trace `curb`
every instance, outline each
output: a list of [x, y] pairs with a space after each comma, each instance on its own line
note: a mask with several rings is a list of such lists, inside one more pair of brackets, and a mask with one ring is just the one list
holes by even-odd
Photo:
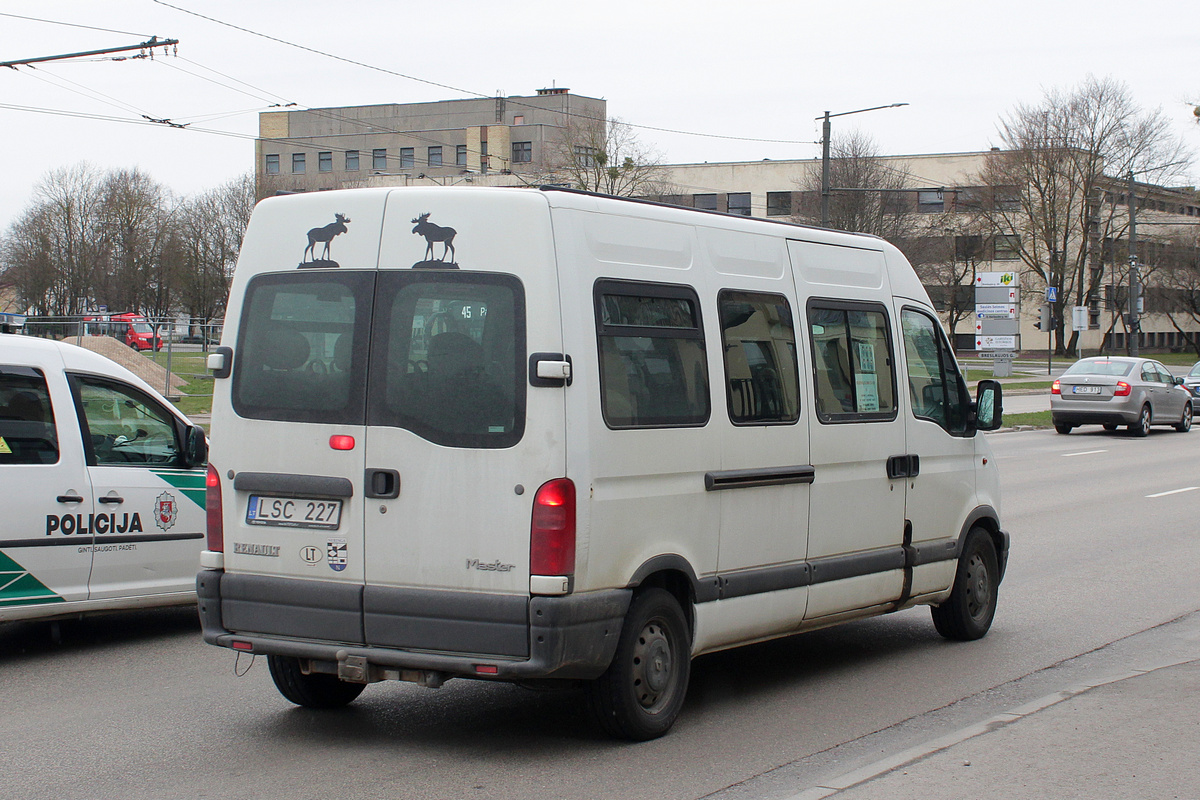
[[1199, 659], [1182, 659], [1133, 670], [1105, 679], [1073, 685], [993, 716], [980, 722], [848, 772], [786, 798], [786, 800], [822, 800], [908, 765], [921, 761], [963, 742], [1006, 726], [1094, 689], [1145, 675], [1163, 669], [1194, 663]]

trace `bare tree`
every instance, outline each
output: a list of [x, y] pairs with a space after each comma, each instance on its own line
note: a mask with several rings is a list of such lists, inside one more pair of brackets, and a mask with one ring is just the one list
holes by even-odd
[[188, 200], [178, 215], [175, 244], [181, 264], [179, 275], [179, 303], [193, 320], [211, 320], [223, 313], [230, 279], [244, 233], [255, 202], [254, 174], [248, 173], [223, 185]]
[[[853, 130], [830, 139], [829, 185], [831, 192], [829, 203], [829, 226], [842, 230], [874, 234], [892, 242], [915, 241], [924, 235], [926, 226], [919, 217], [907, 164], [887, 162], [883, 159], [873, 138], [859, 131]], [[814, 170], [798, 180], [798, 187], [802, 193], [794, 219], [809, 224], [817, 224], [821, 217], [821, 175]]]
[[110, 309], [137, 310], [163, 317], [170, 312], [173, 304], [173, 282], [169, 243], [171, 239], [176, 202], [170, 190], [137, 168], [110, 171], [102, 181], [101, 225], [104, 232], [108, 263], [97, 279], [93, 298]]
[[1163, 181], [1183, 165], [1186, 153], [1180, 140], [1170, 133], [1170, 120], [1159, 110], [1145, 112], [1135, 104], [1127, 87], [1118, 81], [1090, 77], [1071, 91], [1049, 90], [1039, 105], [1020, 105], [1000, 123], [1000, 139], [1005, 149], [992, 154], [978, 179], [984, 188], [975, 200], [973, 211], [999, 236], [1009, 236], [1022, 262], [1048, 286], [1058, 287], [1056, 348], [1060, 353], [1073, 349], [1078, 333], [1072, 333], [1069, 342], [1064, 338], [1063, 311], [1071, 305], [1091, 305], [1097, 302], [1104, 282], [1101, 242], [1122, 235], [1129, 217], [1113, 200], [1121, 176], [1134, 172], [1147, 181]]
[[635, 197], [661, 196], [672, 193], [666, 183], [666, 172], [662, 167], [662, 155], [642, 144], [629, 126], [614, 118], [609, 121], [572, 117], [557, 140], [551, 146], [547, 161], [548, 174], [543, 181], [550, 183], [566, 183], [573, 188], [611, 195]]

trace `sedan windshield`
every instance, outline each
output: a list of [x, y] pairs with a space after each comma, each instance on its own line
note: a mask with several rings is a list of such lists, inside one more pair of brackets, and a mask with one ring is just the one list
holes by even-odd
[[1102, 359], [1080, 360], [1064, 371], [1064, 375], [1090, 375], [1125, 376], [1129, 374], [1133, 365], [1132, 361]]

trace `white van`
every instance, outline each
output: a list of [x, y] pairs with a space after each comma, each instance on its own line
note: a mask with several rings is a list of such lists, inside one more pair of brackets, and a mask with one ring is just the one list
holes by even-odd
[[[265, 200], [253, 212], [232, 285], [222, 348], [209, 358], [216, 375], [207, 545], [197, 583], [206, 642], [268, 657], [273, 681], [288, 700], [309, 707], [350, 703], [370, 681], [398, 678], [436, 687], [448, 678], [585, 680], [590, 708], [612, 734], [642, 740], [666, 733], [681, 707], [694, 655], [926, 603], [948, 638], [977, 639], [990, 627], [1009, 544], [1000, 524], [997, 468], [981, 431], [1000, 425], [1000, 386], [988, 380], [973, 403], [927, 295], [902, 254], [881, 239], [569, 191], [466, 188], [327, 191]], [[317, 258], [307, 246], [331, 219], [343, 226]]]
[[204, 540], [206, 436], [142, 379], [106, 357], [71, 344], [0, 333], [0, 525], [0, 621], [71, 616], [91, 612], [196, 602], [194, 578]]

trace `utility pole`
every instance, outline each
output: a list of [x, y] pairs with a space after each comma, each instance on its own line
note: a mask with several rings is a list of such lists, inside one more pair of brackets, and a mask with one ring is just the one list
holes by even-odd
[[821, 227], [829, 227], [829, 202], [830, 192], [829, 177], [830, 159], [831, 117], [841, 116], [909, 105], [902, 102], [832, 114], [826, 110], [823, 116], [816, 119], [823, 119], [822, 149], [821, 198]]
[[1136, 230], [1136, 203], [1134, 173], [1130, 169], [1128, 176], [1127, 200], [1129, 212], [1129, 322], [1129, 354], [1135, 357], [1139, 355], [1140, 322], [1139, 315], [1140, 283], [1138, 270]]

